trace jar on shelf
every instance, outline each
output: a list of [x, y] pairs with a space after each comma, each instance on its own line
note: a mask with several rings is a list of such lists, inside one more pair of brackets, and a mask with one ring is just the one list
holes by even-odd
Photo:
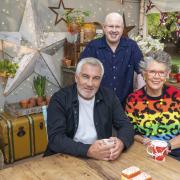
[[92, 23], [84, 23], [83, 27], [82, 27], [84, 35], [84, 42], [88, 42], [92, 40], [94, 37], [96, 33], [96, 28], [94, 24]]

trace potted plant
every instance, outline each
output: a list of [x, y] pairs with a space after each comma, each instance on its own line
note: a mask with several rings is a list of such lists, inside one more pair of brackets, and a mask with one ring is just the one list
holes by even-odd
[[45, 97], [45, 90], [46, 82], [46, 78], [47, 77], [43, 76], [38, 75], [36, 78], [35, 76], [33, 80], [34, 88], [38, 97], [37, 98], [37, 105], [41, 106], [46, 104]]
[[9, 60], [5, 59], [1, 60], [0, 61], [0, 76], [3, 77], [14, 77], [18, 68], [18, 64]]
[[6, 82], [8, 77], [12, 77], [12, 79], [15, 75], [18, 67], [18, 64], [11, 61], [7, 59], [1, 59], [0, 62], [0, 80], [2, 84], [6, 84]]
[[171, 67], [171, 72], [169, 76], [170, 77], [170, 81], [174, 82], [178, 82], [180, 80], [178, 79], [179, 77], [178, 78], [179, 68], [177, 64], [172, 64]]
[[64, 14], [65, 19], [67, 23], [68, 32], [72, 33], [76, 33], [80, 32], [81, 27], [83, 24], [85, 20], [85, 17], [88, 17], [90, 15], [90, 11], [84, 11], [76, 9], [71, 10], [73, 11], [66, 10]]

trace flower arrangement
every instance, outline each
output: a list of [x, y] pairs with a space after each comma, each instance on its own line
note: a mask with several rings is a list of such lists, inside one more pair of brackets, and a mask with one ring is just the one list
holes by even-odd
[[146, 55], [146, 54], [153, 51], [162, 50], [164, 49], [164, 43], [160, 43], [160, 40], [158, 39], [154, 39], [150, 36], [148, 36], [144, 38], [142, 36], [138, 35], [139, 36], [132, 35], [130, 38], [137, 42], [138, 45], [142, 52], [145, 57]]
[[81, 27], [84, 23], [85, 19], [86, 16], [87, 18], [90, 14], [90, 11], [82, 11], [77, 9], [73, 9], [72, 11], [67, 10], [66, 12], [65, 10], [64, 16], [67, 23], [68, 31], [68, 32], [72, 33], [76, 33], [80, 32]]

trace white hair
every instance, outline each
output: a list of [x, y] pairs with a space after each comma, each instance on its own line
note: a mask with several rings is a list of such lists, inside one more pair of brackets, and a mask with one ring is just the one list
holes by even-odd
[[81, 71], [83, 66], [83, 65], [88, 64], [95, 66], [99, 66], [101, 70], [101, 79], [103, 77], [104, 73], [104, 68], [102, 63], [97, 59], [93, 57], [87, 57], [89, 58], [84, 58], [80, 60], [80, 61], [77, 65], [76, 69], [76, 73], [78, 76]]

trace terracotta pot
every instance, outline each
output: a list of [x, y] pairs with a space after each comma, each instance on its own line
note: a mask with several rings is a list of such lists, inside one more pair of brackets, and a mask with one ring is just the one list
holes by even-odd
[[64, 59], [63, 61], [63, 65], [67, 67], [70, 67], [71, 65], [71, 60], [67, 59]]
[[176, 74], [174, 73], [170, 73], [169, 76], [170, 79], [176, 79]]
[[29, 103], [31, 107], [37, 106], [36, 105], [37, 102], [35, 101], [37, 101], [35, 97], [31, 97], [29, 100]]
[[29, 100], [30, 99], [24, 99], [19, 102], [21, 107], [24, 108], [28, 108]]
[[44, 101], [44, 98], [40, 96], [38, 96], [37, 99], [37, 105], [40, 106], [41, 106], [43, 101]]
[[50, 98], [50, 96], [46, 96], [46, 105], [48, 105], [50, 101], [51, 96]]
[[67, 24], [67, 31], [71, 33], [71, 34], [75, 34], [80, 32], [81, 26], [75, 22], [73, 20], [72, 22]]
[[177, 75], [176, 73], [176, 77], [175, 75], [177, 82], [180, 82], [180, 73], [178, 73]]

